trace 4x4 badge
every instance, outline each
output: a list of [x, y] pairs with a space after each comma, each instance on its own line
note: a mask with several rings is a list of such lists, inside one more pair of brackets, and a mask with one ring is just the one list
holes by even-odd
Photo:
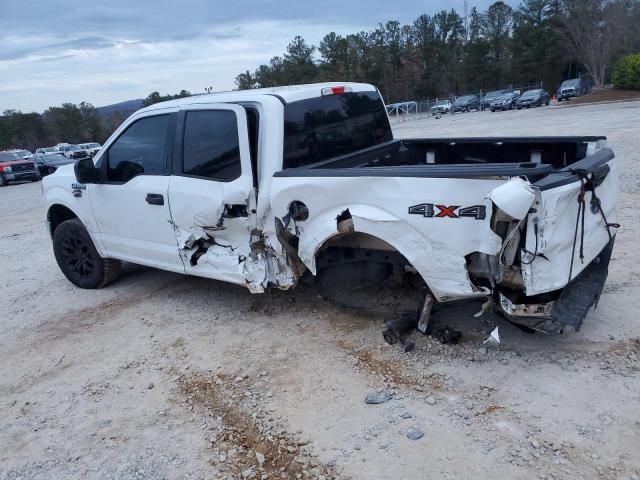
[[450, 206], [437, 204], [425, 203], [415, 205], [408, 208], [408, 214], [414, 214], [421, 215], [427, 218], [473, 218], [477, 220], [484, 220], [486, 217], [486, 207], [482, 205], [475, 205], [468, 207], [461, 208], [460, 206], [454, 205]]

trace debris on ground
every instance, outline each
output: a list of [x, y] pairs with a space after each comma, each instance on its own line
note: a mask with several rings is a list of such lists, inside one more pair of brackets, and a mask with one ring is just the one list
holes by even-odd
[[449, 327], [446, 327], [437, 331], [434, 336], [440, 343], [445, 344], [457, 344], [460, 340], [463, 334], [459, 331]]
[[500, 344], [499, 328], [497, 325], [491, 332], [489, 336], [483, 341], [483, 344], [489, 346], [499, 346]]
[[407, 339], [406, 335], [417, 327], [418, 320], [414, 314], [404, 314], [398, 319], [387, 322], [387, 327], [382, 333], [385, 340], [389, 345], [393, 345], [398, 342], [402, 345], [404, 352], [411, 352], [415, 347], [415, 343]]
[[418, 428], [414, 426], [409, 429], [406, 434], [406, 437], [410, 439], [411, 440], [418, 440], [424, 437], [424, 432]]
[[390, 400], [393, 396], [389, 393], [385, 391], [376, 391], [368, 393], [365, 399], [365, 404], [380, 404], [385, 403]]

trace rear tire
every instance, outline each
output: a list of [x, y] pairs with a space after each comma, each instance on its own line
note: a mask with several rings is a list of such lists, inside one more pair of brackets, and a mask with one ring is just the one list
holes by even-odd
[[55, 258], [62, 272], [70, 282], [81, 288], [94, 289], [103, 287], [117, 278], [121, 269], [121, 262], [115, 259], [103, 258], [99, 255], [85, 227], [79, 219], [75, 218], [63, 222], [55, 229], [53, 237], [53, 245]]

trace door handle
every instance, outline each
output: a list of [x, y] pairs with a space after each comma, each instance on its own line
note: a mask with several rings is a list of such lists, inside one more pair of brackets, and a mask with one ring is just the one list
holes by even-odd
[[164, 199], [162, 194], [148, 193], [146, 196], [146, 202], [151, 205], [164, 205]]

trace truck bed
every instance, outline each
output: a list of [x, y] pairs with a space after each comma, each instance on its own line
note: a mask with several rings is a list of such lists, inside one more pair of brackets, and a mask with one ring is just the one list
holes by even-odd
[[370, 148], [303, 167], [287, 169], [275, 174], [279, 177], [298, 176], [384, 176], [450, 178], [464, 178], [525, 175], [530, 181], [535, 182], [551, 174], [572, 168], [582, 168], [582, 163], [604, 163], [613, 157], [613, 152], [606, 148], [595, 151], [596, 144], [607, 139], [601, 136], [580, 136], [576, 137], [556, 137], [504, 138], [496, 137], [474, 138], [424, 139], [393, 140]]

